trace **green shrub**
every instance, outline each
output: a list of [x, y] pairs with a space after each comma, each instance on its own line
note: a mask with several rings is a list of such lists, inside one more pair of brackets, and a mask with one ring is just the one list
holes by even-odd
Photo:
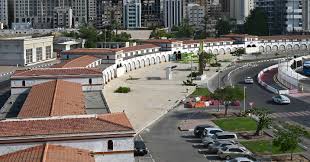
[[218, 63], [213, 63], [209, 65], [212, 67], [221, 67], [221, 64], [217, 62]]
[[129, 93], [131, 91], [129, 87], [120, 87], [113, 92], [117, 93]]

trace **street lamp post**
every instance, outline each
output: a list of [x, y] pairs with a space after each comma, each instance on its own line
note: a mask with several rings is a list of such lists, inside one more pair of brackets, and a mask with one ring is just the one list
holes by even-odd
[[243, 89], [244, 93], [244, 99], [243, 110], [245, 113], [246, 109], [246, 89], [247, 87], [245, 85]]
[[191, 80], [190, 78], [191, 82], [192, 84], [192, 80], [193, 70], [192, 72], [193, 67], [193, 63], [192, 56], [193, 52], [192, 50], [190, 54], [191, 56], [191, 76], [190, 74]]

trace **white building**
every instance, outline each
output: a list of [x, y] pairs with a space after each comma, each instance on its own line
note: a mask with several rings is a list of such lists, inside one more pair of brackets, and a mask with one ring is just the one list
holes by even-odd
[[8, 0], [0, 0], [0, 22], [3, 23], [3, 26], [8, 26]]
[[30, 37], [22, 37], [6, 38], [0, 39], [0, 65], [19, 65], [26, 66], [51, 61], [56, 59], [56, 57], [53, 52], [53, 36], [46, 36], [44, 37], [38, 37], [34, 38]]
[[72, 9], [69, 7], [55, 7], [53, 17], [53, 28], [58, 28], [56, 27], [65, 28], [72, 28], [72, 17], [73, 19]]
[[304, 0], [286, 0], [286, 2], [285, 6], [283, 6], [285, 10], [284, 18], [285, 22], [285, 30], [288, 32], [298, 31], [302, 31], [303, 27], [303, 8], [302, 1]]
[[[39, 147], [43, 145], [47, 145], [51, 146], [42, 150], [42, 154], [48, 153], [48, 149], [56, 146], [70, 148], [71, 152], [67, 152], [66, 156], [62, 156], [61, 152], [55, 153], [50, 158], [57, 157], [57, 161], [67, 156], [80, 156], [87, 150], [94, 158], [96, 162], [108, 161], [109, 162], [134, 162], [134, 142], [133, 142], [135, 133], [133, 128], [125, 113], [110, 113], [112, 114], [92, 115], [81, 115], [61, 116], [38, 118], [12, 119], [0, 120], [0, 126], [1, 130], [0, 135], [0, 158], [2, 159], [9, 154], [13, 155], [18, 151], [25, 151], [25, 149], [30, 149], [34, 147]], [[72, 149], [80, 149], [80, 153], [72, 155]], [[40, 155], [40, 150], [38, 150], [36, 155]], [[69, 157], [69, 159], [75, 159], [75, 157]], [[91, 159], [88, 155], [87, 159]]]
[[125, 2], [124, 0], [123, 15], [123, 24], [125, 28], [140, 28], [141, 26], [141, 4], [140, 0], [126, 0]]
[[183, 0], [164, 0], [163, 8], [164, 24], [165, 27], [170, 29], [175, 26], [179, 26], [183, 20]]
[[11, 77], [11, 94], [17, 94], [28, 93], [32, 86], [54, 80], [58, 79], [67, 81], [71, 82], [80, 83], [83, 91], [101, 91], [103, 87], [102, 84], [103, 83], [102, 72], [100, 69], [92, 68], [70, 67], [68, 68], [37, 68], [29, 70], [19, 70], [14, 73]]
[[254, 0], [234, 0], [230, 2], [230, 18], [235, 19], [238, 25], [239, 24], [243, 24], [245, 20], [245, 19], [248, 15], [249, 17], [250, 11], [254, 9]]
[[204, 6], [200, 6], [199, 4], [195, 4], [191, 3], [187, 5], [187, 20], [189, 21], [189, 25], [194, 26], [195, 29], [198, 30], [202, 30], [204, 28], [204, 24], [205, 10]]

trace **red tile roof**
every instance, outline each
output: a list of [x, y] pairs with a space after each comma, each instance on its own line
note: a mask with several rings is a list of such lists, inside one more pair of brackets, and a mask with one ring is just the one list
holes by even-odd
[[94, 62], [100, 59], [94, 56], [86, 55], [70, 60], [63, 60], [65, 61], [59, 64], [57, 64], [51, 67], [52, 68], [70, 68], [81, 67], [85, 67]]
[[76, 48], [78, 49], [74, 49], [61, 52], [64, 54], [68, 54], [73, 55], [71, 54], [84, 55], [100, 55], [113, 54], [118, 51], [120, 51], [119, 49], [115, 49], [103, 48]]
[[146, 43], [150, 43], [155, 44], [153, 43], [157, 44], [164, 43], [169, 43], [180, 42], [180, 40], [172, 39], [149, 39], [151, 40], [147, 40], [143, 41]]
[[111, 133], [120, 132], [129, 133], [129, 132], [133, 133], [133, 128], [125, 113], [117, 113], [94, 115], [85, 115], [71, 116], [55, 117], [41, 118], [19, 119], [8, 119], [0, 121], [0, 141], [10, 140], [9, 136], [14, 138], [11, 140], [18, 139], [19, 136], [21, 139], [29, 137], [34, 138], [44, 135], [46, 140], [50, 134], [51, 137], [83, 136], [86, 132], [87, 136], [92, 133], [98, 134], [103, 133]]
[[43, 144], [45, 145], [40, 145], [21, 150], [7, 154], [0, 156], [0, 161], [3, 162], [95, 162], [95, 158], [93, 156], [90, 151], [82, 149], [75, 148], [64, 146], [48, 144]]
[[33, 78], [38, 77], [50, 78], [54, 78], [58, 76], [73, 76], [77, 77], [88, 76], [101, 76], [102, 74], [101, 70], [96, 68], [35, 68], [37, 69], [25, 70], [18, 70], [13, 74], [11, 78], [20, 78], [29, 77]]
[[224, 37], [228, 37], [233, 38], [240, 37], [238, 38], [252, 37], [250, 38], [254, 37], [258, 37], [258, 36], [246, 34], [239, 34], [232, 33], [228, 34], [222, 36]]
[[153, 44], [143, 44], [141, 45], [140, 45], [128, 47], [118, 48], [121, 50], [123, 50], [123, 52], [127, 52], [139, 50], [154, 48], [160, 48], [160, 46]]
[[310, 35], [278, 35], [274, 36], [260, 36], [259, 39], [262, 40], [284, 40], [299, 39], [310, 39]]
[[55, 116], [74, 115], [79, 115], [86, 114], [85, 107], [84, 97], [81, 84], [77, 83], [69, 82], [61, 80], [57, 80], [35, 85], [32, 87], [22, 108], [18, 115], [18, 117], [22, 118], [41, 117]]
[[229, 38], [207, 38], [203, 41], [206, 42], [218, 42], [231, 41], [235, 41], [233, 39]]

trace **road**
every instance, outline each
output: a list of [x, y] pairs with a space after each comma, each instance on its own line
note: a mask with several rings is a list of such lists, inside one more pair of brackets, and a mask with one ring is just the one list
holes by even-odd
[[[300, 100], [294, 98], [290, 98], [292, 103], [288, 105], [277, 105], [273, 103], [271, 99], [274, 94], [266, 90], [258, 84], [256, 78], [258, 73], [263, 69], [275, 63], [271, 62], [267, 63], [258, 64], [258, 66], [249, 68], [245, 68], [237, 72], [233, 73], [231, 80], [234, 85], [246, 86], [246, 106], [250, 102], [254, 102], [254, 107], [259, 107], [268, 108], [272, 113], [281, 114], [278, 119], [284, 120], [288, 120], [288, 119], [306, 126], [310, 128], [310, 113], [308, 113], [310, 110], [310, 105], [307, 103]], [[251, 85], [247, 85], [243, 84], [243, 79], [248, 76], [255, 78], [255, 83]]]

